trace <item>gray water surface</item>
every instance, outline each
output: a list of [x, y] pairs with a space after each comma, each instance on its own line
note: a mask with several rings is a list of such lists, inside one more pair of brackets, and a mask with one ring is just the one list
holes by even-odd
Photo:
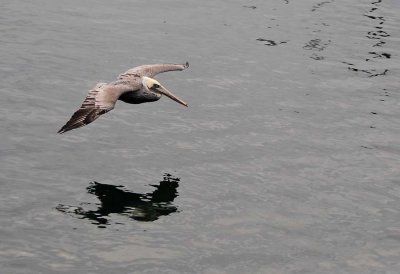
[[[398, 273], [400, 253], [400, 141], [399, 106], [400, 2], [395, 0], [213, 1], [59, 1], [39, 0], [35, 1], [1, 1], [0, 6], [0, 89], [2, 97], [0, 101], [0, 205], [1, 209], [0, 254], [1, 273], [293, 273]], [[189, 104], [188, 110], [165, 97], [155, 103], [130, 105], [119, 102], [115, 109], [88, 126], [60, 135], [55, 134], [80, 105], [88, 90], [100, 81], [113, 81], [118, 74], [137, 65], [155, 63], [181, 63], [190, 62], [189, 70], [160, 74], [155, 78]]]

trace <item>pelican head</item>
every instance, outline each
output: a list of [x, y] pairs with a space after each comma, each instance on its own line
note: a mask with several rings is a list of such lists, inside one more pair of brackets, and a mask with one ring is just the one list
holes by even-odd
[[183, 101], [169, 91], [164, 87], [156, 80], [152, 78], [144, 76], [142, 79], [142, 83], [144, 88], [149, 92], [154, 94], [158, 97], [159, 96], [164, 95], [177, 102], [187, 107], [189, 105]]

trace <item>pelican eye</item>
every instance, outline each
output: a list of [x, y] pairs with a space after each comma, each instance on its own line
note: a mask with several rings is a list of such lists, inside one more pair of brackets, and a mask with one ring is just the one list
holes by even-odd
[[151, 88], [153, 90], [157, 89], [161, 86], [158, 84], [154, 83]]

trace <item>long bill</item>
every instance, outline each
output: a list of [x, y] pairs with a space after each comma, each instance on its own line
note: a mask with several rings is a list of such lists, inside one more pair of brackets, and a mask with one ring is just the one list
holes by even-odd
[[179, 103], [180, 104], [184, 105], [184, 106], [188, 107], [187, 103], [182, 100], [173, 94], [165, 88], [162, 86], [161, 85], [158, 89], [158, 91], [162, 94]]

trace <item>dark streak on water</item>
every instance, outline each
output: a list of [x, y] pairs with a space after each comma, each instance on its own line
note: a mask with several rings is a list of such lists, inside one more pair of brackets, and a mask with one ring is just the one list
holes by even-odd
[[330, 0], [332, 1], [324, 1], [317, 4], [312, 7], [311, 11], [313, 12], [317, 10], [327, 4], [334, 2], [334, 0]]
[[276, 41], [263, 38], [259, 38], [255, 40], [258, 40], [256, 41], [266, 42], [268, 42], [263, 45], [271, 46], [275, 46], [281, 44], [285, 44], [289, 41], [278, 41], [278, 42]]
[[363, 72], [369, 75], [367, 76], [369, 77], [373, 77], [386, 75], [386, 73], [390, 70], [386, 69], [385, 69], [381, 72], [377, 72], [377, 70], [373, 69], [368, 70], [364, 69], [359, 69], [351, 67], [347, 68], [352, 71], [359, 72], [357, 71]]
[[172, 177], [170, 174], [165, 174], [163, 180], [156, 185], [150, 185], [157, 189], [149, 193], [135, 193], [124, 189], [124, 186], [118, 186], [93, 182], [87, 187], [87, 192], [94, 195], [100, 200], [100, 204], [96, 210], [85, 210], [82, 205], [91, 205], [91, 203], [83, 203], [79, 206], [73, 206], [61, 204], [56, 207], [57, 210], [75, 217], [90, 220], [99, 227], [103, 228], [110, 223], [109, 215], [113, 213], [123, 215], [137, 221], [156, 221], [159, 217], [168, 215], [178, 211], [177, 207], [171, 204], [178, 195], [177, 189], [179, 185], [180, 179]]
[[[372, 20], [376, 23], [373, 27], [374, 29], [367, 32], [367, 38], [374, 41], [373, 48], [377, 47], [381, 48], [383, 46], [388, 42], [384, 39], [392, 36], [388, 32], [384, 30], [384, 24], [386, 20], [383, 16], [376, 15], [376, 13], [379, 13], [379, 6], [382, 1], [380, 0], [379, 1], [371, 2], [372, 7], [364, 16]], [[351, 66], [347, 68], [352, 71], [358, 72], [362, 72], [368, 74], [368, 77], [374, 77], [386, 75], [389, 70], [388, 68], [380, 69], [373, 69], [375, 68], [367, 69], [362, 69]], [[366, 63], [372, 59], [370, 58], [376, 59], [383, 58], [387, 59], [391, 58], [391, 54], [383, 51], [379, 52], [375, 51], [369, 51], [368, 54], [373, 56], [365, 58]]]
[[243, 5], [243, 7], [251, 9], [255, 9], [258, 7], [254, 6], [251, 6]]
[[[329, 45], [331, 41], [329, 40], [326, 42], [324, 42], [320, 39], [311, 39], [304, 47], [303, 45], [303, 49], [307, 50], [318, 51], [322, 51]], [[314, 52], [310, 57], [311, 58], [315, 60], [323, 60], [324, 58], [324, 57]]]
[[331, 41], [329, 40], [326, 42], [321, 41], [321, 39], [313, 39], [309, 41], [303, 48], [307, 50], [314, 50], [321, 51], [325, 49], [329, 44]]

